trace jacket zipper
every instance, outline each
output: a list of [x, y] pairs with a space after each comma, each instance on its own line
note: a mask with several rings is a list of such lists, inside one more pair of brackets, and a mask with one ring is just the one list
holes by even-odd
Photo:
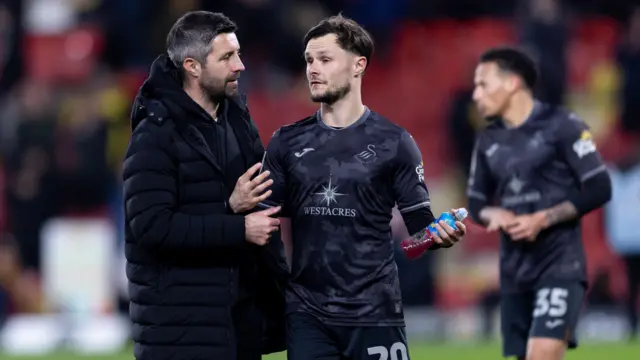
[[[232, 336], [231, 331], [234, 327], [233, 313], [234, 295], [234, 269], [231, 265], [229, 269], [230, 270], [229, 293], [230, 297], [229, 316], [229, 321], [230, 327], [227, 327], [226, 331], [229, 344], [233, 347], [235, 347], [235, 343], [237, 340]], [[223, 194], [226, 194], [226, 187], [223, 179], [223, 183], [222, 190]], [[225, 212], [228, 211], [228, 203], [225, 199], [224, 204], [225, 208]]]

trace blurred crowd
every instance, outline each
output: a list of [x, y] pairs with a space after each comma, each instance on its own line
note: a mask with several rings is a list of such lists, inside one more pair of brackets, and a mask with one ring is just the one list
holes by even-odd
[[[272, 116], [261, 118], [266, 106], [252, 105], [253, 98], [286, 103], [292, 100], [291, 89], [297, 89], [296, 99], [307, 97], [305, 88], [299, 87], [304, 68], [301, 39], [307, 30], [325, 16], [341, 12], [363, 24], [375, 37], [377, 73], [398, 74], [414, 54], [397, 53], [397, 33], [411, 24], [428, 24], [447, 19], [463, 22], [478, 19], [497, 19], [510, 23], [515, 32], [511, 37], [535, 55], [543, 77], [538, 96], [545, 101], [572, 106], [575, 102], [569, 48], [576, 24], [582, 19], [601, 18], [615, 25], [615, 45], [608, 74], [595, 78], [595, 87], [604, 91], [604, 109], [589, 107], [600, 119], [588, 122], [597, 130], [607, 126], [600, 140], [608, 146], [604, 152], [617, 174], [613, 186], [627, 186], [636, 196], [614, 197], [615, 206], [623, 209], [640, 209], [640, 80], [640, 8], [625, 0], [580, 1], [530, 0], [517, 2], [502, 0], [252, 0], [217, 1], [179, 0], [0, 0], [0, 187], [4, 191], [0, 209], [0, 318], [10, 312], [46, 312], [40, 281], [42, 228], [50, 219], [62, 217], [104, 217], [112, 220], [119, 236], [114, 241], [114, 252], [120, 252], [123, 203], [120, 184], [122, 160], [130, 132], [128, 120], [131, 102], [154, 56], [164, 51], [164, 37], [171, 24], [186, 11], [200, 9], [223, 12], [238, 23], [243, 59], [248, 69], [241, 82], [266, 143], [274, 128], [297, 119]], [[440, 102], [435, 137], [446, 137], [456, 158], [447, 157], [450, 169], [426, 175], [432, 194], [440, 187], [431, 187], [456, 172], [456, 182], [463, 183], [468, 168], [475, 131], [484, 124], [471, 107], [471, 62], [456, 75], [463, 81], [445, 90], [423, 82], [424, 91], [412, 96], [444, 98], [449, 105]], [[438, 302], [439, 271], [433, 253], [411, 264], [398, 257], [406, 303], [431, 305]], [[620, 261], [612, 268], [624, 270], [625, 259], [640, 262], [640, 237], [631, 225], [606, 216], [599, 219], [607, 247]], [[598, 272], [592, 299], [616, 301], [606, 280], [609, 272]], [[484, 284], [475, 299], [490, 310], [496, 286]], [[390, 76], [373, 85], [365, 80], [365, 93], [375, 85], [382, 94], [403, 81]], [[395, 237], [402, 238], [407, 233], [398, 217], [394, 218]], [[427, 139], [421, 124], [409, 129], [417, 139]], [[426, 46], [433, 40], [427, 31], [412, 46]], [[389, 106], [382, 95], [370, 101], [371, 108]], [[445, 50], [441, 57], [454, 59], [463, 55]], [[404, 126], [405, 117], [394, 119]], [[624, 291], [634, 289], [631, 280]]]

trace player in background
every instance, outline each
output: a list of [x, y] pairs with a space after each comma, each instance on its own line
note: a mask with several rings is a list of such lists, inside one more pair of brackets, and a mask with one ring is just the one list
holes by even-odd
[[586, 261], [580, 233], [580, 217], [604, 205], [611, 198], [611, 181], [587, 126], [574, 113], [538, 102], [532, 95], [538, 73], [533, 60], [520, 50], [509, 48], [496, 48], [483, 53], [476, 69], [473, 98], [479, 110], [491, 123], [477, 138], [473, 155], [468, 186], [469, 208], [472, 218], [490, 230], [500, 230], [501, 313], [504, 356], [530, 360], [556, 360], [564, 358], [565, 349], [577, 347], [574, 332], [587, 286]]
[[[403, 310], [390, 226], [393, 206], [397, 205], [411, 234], [416, 233], [429, 225], [434, 219], [423, 174], [423, 165], [419, 149], [407, 131], [363, 105], [361, 97], [361, 82], [373, 51], [373, 42], [369, 34], [355, 22], [339, 15], [322, 21], [308, 32], [304, 38], [306, 69], [312, 100], [321, 104], [319, 111], [291, 125], [282, 127], [273, 135], [268, 147], [264, 165], [274, 181], [272, 195], [263, 206], [282, 205], [283, 217], [291, 217], [292, 257], [292, 277], [287, 293], [288, 359], [293, 360], [390, 359], [409, 360], [404, 325]], [[456, 223], [457, 231], [442, 222], [437, 227], [442, 237], [435, 240], [441, 247], [448, 247], [461, 239], [466, 230], [461, 222]]]

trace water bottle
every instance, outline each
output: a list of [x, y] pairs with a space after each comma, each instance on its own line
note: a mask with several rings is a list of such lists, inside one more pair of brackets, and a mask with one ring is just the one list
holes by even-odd
[[401, 247], [406, 257], [410, 259], [415, 259], [421, 256], [434, 244], [433, 236], [438, 234], [435, 224], [443, 221], [455, 230], [457, 229], [455, 225], [455, 221], [463, 221], [468, 215], [466, 208], [461, 208], [454, 210], [453, 214], [450, 212], [444, 212], [432, 223], [428, 227], [407, 239], [401, 242]]

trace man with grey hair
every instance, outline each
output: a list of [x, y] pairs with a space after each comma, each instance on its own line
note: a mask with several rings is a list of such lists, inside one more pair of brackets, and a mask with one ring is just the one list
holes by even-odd
[[240, 47], [235, 33], [236, 25], [223, 14], [198, 11], [188, 13], [174, 24], [167, 37], [167, 55], [161, 55], [152, 64], [149, 77], [142, 86], [135, 102], [131, 118], [133, 132], [124, 162], [124, 181], [127, 275], [129, 282], [130, 314], [133, 325], [134, 354], [137, 359], [202, 359], [257, 360], [264, 354], [284, 350], [284, 287], [289, 275], [281, 241], [269, 241], [279, 235], [278, 208], [253, 212], [255, 206], [270, 196], [268, 171], [255, 176], [260, 169], [264, 150], [256, 127], [249, 115], [244, 96], [238, 93], [238, 80], [244, 67], [239, 55]]

